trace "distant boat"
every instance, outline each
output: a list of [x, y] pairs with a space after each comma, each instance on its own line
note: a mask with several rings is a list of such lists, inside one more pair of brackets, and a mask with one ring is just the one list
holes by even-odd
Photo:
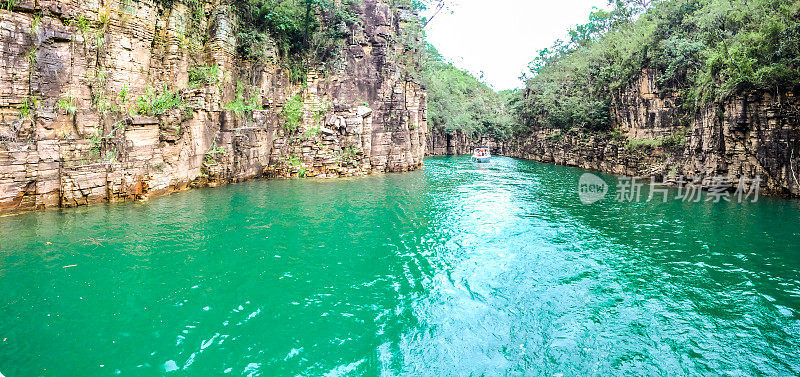
[[489, 147], [484, 146], [480, 146], [475, 148], [473, 154], [471, 158], [472, 161], [478, 163], [486, 163], [490, 162], [491, 158]]

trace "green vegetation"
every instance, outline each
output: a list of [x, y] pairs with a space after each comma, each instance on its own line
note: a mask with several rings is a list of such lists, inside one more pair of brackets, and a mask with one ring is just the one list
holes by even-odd
[[520, 101], [519, 108], [526, 123], [555, 128], [578, 128], [586, 130], [608, 130], [610, 126], [610, 109], [613, 94], [631, 84], [644, 69], [653, 69], [661, 86], [675, 90], [682, 94], [684, 111], [688, 115], [701, 105], [723, 100], [744, 90], [796, 90], [800, 84], [800, 3], [793, 0], [663, 0], [645, 9], [640, 1], [618, 0], [613, 11], [594, 10], [588, 23], [571, 30], [567, 41], [558, 41], [550, 48], [540, 51], [538, 57], [531, 63], [525, 92]]
[[31, 32], [32, 36], [36, 36], [39, 32], [42, 20], [42, 16], [39, 14], [35, 14], [32, 20], [31, 28]]
[[637, 139], [627, 139], [627, 149], [632, 150], [647, 150], [660, 147], [671, 148], [684, 145], [686, 141], [685, 136], [681, 134], [679, 134], [653, 139], [647, 139], [643, 140]]
[[286, 158], [286, 162], [290, 167], [294, 169], [298, 169], [298, 178], [304, 178], [307, 176], [308, 170], [303, 167], [302, 160], [293, 153]]
[[190, 68], [188, 72], [189, 76], [189, 87], [194, 88], [202, 87], [212, 85], [217, 85], [221, 79], [221, 71], [219, 66], [198, 65]]
[[298, 167], [302, 165], [302, 161], [293, 153], [287, 158], [287, 162], [290, 166], [294, 167]]
[[32, 117], [34, 111], [38, 106], [38, 100], [34, 96], [29, 98], [25, 98], [22, 103], [19, 107], [18, 112], [19, 110], [19, 118], [33, 120]]
[[[490, 136], [502, 139], [512, 136], [517, 128], [512, 106], [518, 96], [515, 91], [497, 92], [480, 79], [446, 61], [432, 45], [425, 43], [425, 26], [431, 19], [416, 19], [405, 23], [402, 33], [393, 41], [402, 47], [391, 52], [391, 59], [400, 63], [400, 74], [404, 80], [421, 82], [428, 94], [428, 116], [430, 128], [450, 134], [460, 130], [470, 137]], [[449, 0], [392, 0], [391, 4], [396, 7], [421, 11], [429, 8], [433, 10], [431, 18], [451, 7]]]
[[181, 93], [169, 90], [167, 86], [165, 85], [160, 93], [157, 93], [152, 87], [148, 87], [143, 95], [139, 97], [136, 110], [139, 114], [152, 116], [161, 115], [167, 110], [184, 107], [184, 105]]
[[514, 95], [510, 92], [498, 93], [484, 83], [467, 72], [459, 69], [443, 59], [433, 47], [428, 47], [427, 61], [423, 63], [422, 81], [427, 90], [429, 119], [432, 129], [439, 129], [451, 134], [457, 130], [462, 130], [468, 135], [474, 137], [488, 135], [499, 138], [505, 138], [511, 136], [514, 128], [514, 123], [508, 104], [508, 99]]
[[[275, 58], [288, 69], [290, 78], [294, 82], [304, 82], [309, 67], [321, 66], [323, 73], [335, 71], [341, 62], [339, 58], [353, 30], [361, 26], [362, 21], [356, 15], [355, 11], [362, 6], [359, 0], [245, 0], [232, 2], [232, 6], [241, 21], [237, 36], [237, 51], [240, 57], [247, 60], [270, 60]], [[391, 59], [400, 63], [401, 70], [406, 78], [414, 76], [419, 72], [419, 63], [424, 53], [423, 20], [416, 20], [406, 22], [401, 33], [394, 42], [401, 43], [404, 48], [399, 50], [391, 49]], [[436, 7], [439, 11], [450, 3], [446, 0], [391, 0], [390, 5], [395, 9], [400, 8], [419, 11], [431, 7]]]
[[350, 34], [349, 26], [357, 22], [350, 10], [354, 0], [335, 1], [331, 0], [245, 0], [232, 3], [241, 21], [241, 27], [238, 33], [238, 53], [242, 58], [258, 60], [269, 57], [272, 49], [277, 50], [278, 57], [289, 69], [291, 79], [296, 83], [305, 80], [307, 69], [313, 63], [325, 66], [335, 61], [344, 45], [344, 41]]
[[74, 21], [75, 25], [81, 33], [85, 35], [89, 30], [90, 26], [90, 21], [87, 19], [82, 15], [81, 15], [76, 19]]
[[56, 108], [60, 109], [70, 115], [74, 115], [77, 111], [77, 99], [71, 95], [66, 95], [68, 96], [63, 96], [58, 100], [56, 104]]
[[126, 105], [128, 101], [129, 89], [127, 84], [123, 84], [123, 86], [118, 95], [119, 100], [122, 105], [124, 106]]
[[93, 159], [99, 158], [102, 151], [102, 145], [103, 137], [100, 130], [95, 130], [88, 138], [90, 145], [89, 152], [90, 150], [90, 157]]
[[[308, 126], [305, 136], [307, 138], [313, 138], [317, 136], [321, 133], [325, 117], [333, 108], [333, 103], [326, 99], [322, 99], [322, 102], [317, 109], [313, 111], [312, 118], [313, 123]], [[295, 102], [293, 105], [294, 109], [290, 110], [293, 114], [288, 117], [293, 118], [302, 117], [302, 104], [301, 102], [299, 108]], [[288, 113], [284, 113], [285, 118]], [[290, 102], [294, 102], [293, 98]]]
[[284, 122], [283, 127], [286, 132], [291, 134], [297, 131], [302, 123], [303, 109], [303, 98], [298, 94], [288, 100], [283, 109], [282, 114], [284, 118]]
[[210, 151], [206, 152], [204, 160], [207, 165], [218, 165], [217, 158], [220, 156], [222, 156], [227, 152], [225, 147], [218, 147], [215, 142]]
[[244, 84], [241, 81], [237, 82], [236, 99], [224, 107], [227, 110], [234, 111], [235, 114], [240, 117], [250, 113], [255, 110], [259, 110], [262, 108], [260, 96], [256, 94], [248, 95]]
[[352, 146], [344, 148], [337, 155], [337, 159], [340, 164], [352, 164], [356, 166], [358, 165], [358, 149]]
[[37, 64], [38, 60], [38, 46], [36, 45], [35, 44], [27, 54], [27, 60], [32, 69]]

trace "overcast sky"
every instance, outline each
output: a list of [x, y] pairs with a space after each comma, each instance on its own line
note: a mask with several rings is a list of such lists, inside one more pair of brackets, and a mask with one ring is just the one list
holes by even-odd
[[538, 50], [549, 46], [557, 39], [566, 37], [568, 29], [578, 24], [586, 22], [593, 7], [607, 8], [608, 0], [552, 0], [546, 1], [524, 0], [455, 0], [456, 4], [452, 14], [441, 12], [427, 27], [428, 41], [437, 48], [439, 52], [459, 67], [477, 75], [483, 72], [485, 81], [492, 85], [497, 90], [510, 89], [523, 86], [518, 79]]

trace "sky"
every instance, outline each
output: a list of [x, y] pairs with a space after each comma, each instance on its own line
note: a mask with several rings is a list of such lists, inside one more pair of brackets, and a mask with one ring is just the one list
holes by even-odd
[[426, 28], [428, 39], [446, 58], [457, 66], [476, 75], [484, 74], [484, 81], [498, 90], [502, 90], [522, 87], [519, 77], [526, 69], [528, 64], [535, 56], [538, 50], [551, 46], [556, 39], [566, 38], [568, 30], [578, 24], [585, 23], [593, 7], [607, 8], [608, 0], [455, 0], [455, 4], [451, 9], [452, 13], [442, 12], [436, 16]]

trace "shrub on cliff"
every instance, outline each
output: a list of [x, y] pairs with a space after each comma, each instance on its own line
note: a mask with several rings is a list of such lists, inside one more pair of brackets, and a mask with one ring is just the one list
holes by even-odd
[[255, 93], [253, 87], [247, 87], [239, 80], [236, 87], [236, 96], [234, 100], [224, 106], [225, 110], [233, 111], [238, 117], [244, 117], [245, 114], [251, 114], [253, 111], [262, 109], [261, 96]]
[[324, 65], [337, 58], [344, 41], [350, 34], [350, 27], [357, 22], [352, 12], [352, 5], [355, 0], [336, 1], [332, 0], [246, 0], [232, 2], [240, 20], [240, 28], [237, 35], [239, 56], [246, 59], [263, 59], [271, 47], [275, 48], [279, 54], [278, 58], [288, 66], [292, 80], [298, 82], [303, 80], [308, 66], [312, 63]]
[[222, 73], [219, 66], [199, 65], [190, 68], [188, 72], [189, 76], [189, 87], [195, 88], [196, 87], [201, 87], [211, 85], [216, 85], [220, 82]]
[[303, 100], [300, 95], [296, 95], [288, 100], [284, 106], [282, 113], [284, 120], [283, 127], [286, 132], [290, 134], [295, 133], [299, 128], [302, 122], [303, 116]]
[[139, 97], [136, 110], [138, 114], [145, 115], [154, 116], [163, 114], [167, 110], [184, 107], [184, 105], [181, 93], [169, 90], [165, 84], [161, 92], [156, 92], [156, 90], [151, 87], [147, 87], [145, 94]]

